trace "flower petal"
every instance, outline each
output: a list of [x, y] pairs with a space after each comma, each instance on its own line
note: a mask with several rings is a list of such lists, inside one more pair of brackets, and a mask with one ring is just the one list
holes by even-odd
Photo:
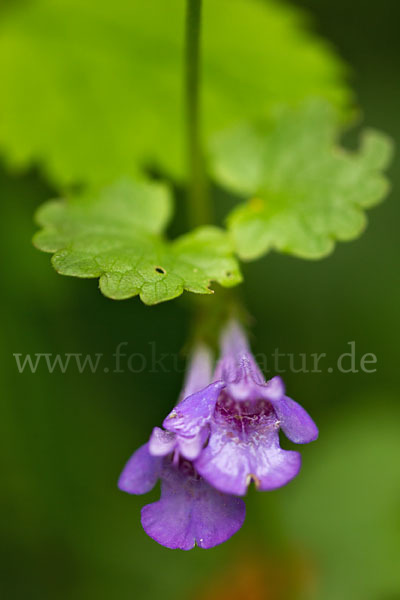
[[244, 329], [240, 325], [237, 321], [231, 320], [223, 331], [221, 338], [221, 347], [222, 357], [217, 365], [213, 380], [220, 379], [227, 383], [226, 393], [235, 401], [253, 401], [261, 399], [265, 399], [269, 401], [278, 400], [284, 396], [285, 390], [282, 379], [277, 375], [267, 382], [263, 374], [251, 352]]
[[220, 341], [221, 353], [221, 359], [217, 366], [214, 379], [223, 379], [229, 382], [237, 382], [243, 379], [249, 379], [253, 382], [262, 384], [265, 383], [265, 379], [255, 360], [251, 353], [246, 334], [243, 328], [236, 320], [232, 319], [225, 327], [222, 332]]
[[221, 491], [229, 494], [244, 495], [250, 482], [254, 481], [258, 489], [263, 491], [275, 489], [284, 485], [299, 473], [301, 462], [301, 455], [296, 452], [282, 450], [279, 445], [278, 425], [276, 420], [268, 418], [261, 423], [242, 433], [236, 424], [214, 422], [211, 427], [211, 435], [207, 446], [195, 462], [196, 469], [210, 484]]
[[185, 437], [174, 433], [170, 431], [165, 431], [158, 427], [155, 427], [151, 435], [149, 442], [149, 451], [152, 456], [166, 456], [171, 453], [177, 448], [179, 449], [179, 453], [186, 459], [192, 461], [198, 457], [208, 436], [208, 431], [204, 427], [197, 435], [190, 437]]
[[193, 437], [199, 434], [201, 430], [209, 421], [211, 417], [220, 392], [226, 385], [220, 381], [211, 384], [202, 390], [186, 398], [177, 405], [164, 421], [163, 425], [165, 429], [186, 437]]
[[284, 395], [284, 386], [282, 381], [279, 377], [275, 377], [266, 383], [264, 376], [250, 350], [245, 333], [241, 326], [235, 321], [231, 321], [224, 330], [221, 337], [221, 345], [222, 357], [217, 365], [214, 376], [214, 380], [221, 380], [225, 381], [227, 385], [226, 392], [234, 401], [255, 401], [263, 398], [268, 400], [273, 399], [277, 399]]
[[149, 451], [152, 456], [165, 456], [169, 454], [173, 451], [177, 444], [176, 436], [171, 432], [165, 431], [158, 427], [155, 427], [152, 432], [149, 442]]
[[183, 473], [170, 464], [162, 472], [161, 500], [143, 507], [141, 517], [143, 527], [147, 534], [160, 544], [172, 549], [191, 550], [195, 544], [203, 548], [209, 548], [224, 542], [240, 529], [244, 521], [245, 515], [245, 504], [241, 499], [222, 494], [210, 486], [203, 480]]
[[133, 494], [143, 494], [149, 492], [155, 485], [161, 473], [162, 462], [162, 458], [152, 456], [149, 452], [148, 443], [142, 446], [134, 453], [125, 466], [118, 481], [118, 487], [123, 491]]
[[182, 456], [188, 460], [192, 461], [196, 459], [200, 454], [207, 439], [209, 433], [208, 428], [204, 428], [195, 436], [191, 437], [177, 436], [177, 440], [179, 451]]
[[217, 367], [216, 373], [226, 384], [226, 392], [232, 399], [239, 402], [244, 401], [255, 401], [260, 399], [277, 400], [283, 396], [285, 391], [283, 382], [280, 377], [275, 377], [266, 382], [253, 356], [249, 353], [243, 355], [235, 360], [230, 357], [222, 358]]
[[271, 401], [280, 423], [280, 425], [286, 436], [294, 443], [308, 443], [317, 439], [319, 434], [317, 426], [309, 415], [302, 406], [287, 396], [277, 401]]
[[232, 356], [235, 358], [243, 354], [249, 353], [250, 349], [245, 331], [236, 319], [231, 319], [223, 329], [220, 342], [221, 352], [223, 356]]
[[275, 376], [266, 382], [264, 386], [263, 385], [262, 396], [263, 398], [272, 402], [280, 399], [284, 396], [285, 392], [285, 387], [281, 377]]
[[201, 390], [210, 384], [212, 380], [213, 357], [210, 349], [206, 346], [202, 344], [198, 344], [195, 348], [191, 356], [185, 379], [184, 386], [180, 397], [183, 399]]

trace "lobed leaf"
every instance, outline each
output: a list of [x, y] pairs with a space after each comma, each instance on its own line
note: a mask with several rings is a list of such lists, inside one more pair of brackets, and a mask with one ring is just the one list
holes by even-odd
[[247, 199], [228, 216], [228, 226], [237, 252], [242, 259], [249, 260], [257, 258], [272, 249], [304, 258], [314, 259], [322, 257], [331, 252], [337, 239], [343, 241], [356, 238], [364, 229], [366, 222], [364, 210], [377, 204], [388, 192], [388, 182], [381, 172], [389, 163], [393, 145], [388, 137], [376, 131], [364, 131], [358, 152], [350, 152], [337, 145], [338, 129], [337, 115], [328, 103], [316, 100], [308, 102], [298, 109], [281, 108], [268, 120], [252, 125], [246, 124], [227, 131], [215, 137], [211, 147], [211, 160], [216, 180], [229, 189]]
[[40, 208], [37, 214], [37, 220], [42, 229], [35, 236], [34, 243], [41, 250], [53, 253], [52, 262], [55, 268], [60, 274], [86, 278], [100, 278], [100, 289], [107, 296], [114, 299], [124, 299], [139, 295], [145, 304], [151, 305], [177, 297], [185, 290], [201, 294], [211, 294], [210, 284], [213, 280], [224, 286], [234, 286], [242, 280], [237, 262], [232, 254], [231, 244], [226, 233], [217, 227], [201, 227], [171, 242], [167, 241], [160, 235], [167, 223], [171, 207], [169, 190], [162, 184], [140, 182], [124, 179], [96, 193], [81, 194], [68, 199], [48, 202]]

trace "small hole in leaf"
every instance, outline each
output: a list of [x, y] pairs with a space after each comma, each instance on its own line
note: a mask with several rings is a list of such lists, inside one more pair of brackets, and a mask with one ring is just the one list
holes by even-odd
[[159, 266], [156, 266], [155, 269], [156, 272], [161, 274], [165, 274], [166, 272], [167, 271], [163, 268]]
[[232, 272], [228, 271], [226, 273], [226, 277], [232, 277]]

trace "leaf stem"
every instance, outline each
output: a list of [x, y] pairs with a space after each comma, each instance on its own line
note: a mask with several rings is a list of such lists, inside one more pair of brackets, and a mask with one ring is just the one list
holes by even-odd
[[211, 212], [207, 190], [201, 139], [200, 80], [200, 46], [201, 30], [202, 0], [186, 0], [186, 29], [185, 52], [185, 87], [186, 109], [186, 144], [188, 179], [188, 219], [192, 227], [208, 223], [211, 219]]

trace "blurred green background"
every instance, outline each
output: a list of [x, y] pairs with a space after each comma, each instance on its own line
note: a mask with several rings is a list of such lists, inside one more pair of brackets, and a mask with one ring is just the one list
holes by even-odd
[[[370, 351], [378, 358], [376, 373], [328, 373], [285, 373], [288, 392], [312, 413], [320, 427], [320, 441], [303, 449], [303, 471], [287, 488], [268, 494], [249, 493], [247, 522], [230, 542], [209, 551], [174, 552], [160, 547], [143, 533], [139, 519], [140, 506], [157, 497], [158, 489], [146, 497], [132, 497], [117, 491], [116, 482], [124, 462], [174, 404], [182, 382], [183, 352], [190, 318], [185, 298], [147, 309], [137, 299], [116, 303], [99, 295], [96, 282], [59, 277], [49, 266], [49, 257], [34, 250], [30, 241], [35, 228], [31, 218], [37, 206], [53, 193], [38, 173], [11, 174], [3, 167], [0, 173], [3, 341], [1, 359], [2, 411], [0, 431], [2, 469], [0, 591], [4, 599], [144, 599], [229, 598], [321, 600], [395, 600], [400, 598], [400, 407], [398, 401], [399, 279], [398, 205], [399, 157], [390, 171], [394, 189], [386, 203], [371, 212], [368, 230], [357, 242], [339, 245], [331, 257], [315, 263], [272, 254], [244, 267], [246, 284], [241, 292], [254, 319], [254, 351], [270, 354], [277, 348], [284, 353], [327, 353], [327, 367], [355, 341], [357, 358]], [[351, 77], [367, 124], [384, 130], [400, 141], [399, 35], [396, 0], [370, 2], [335, 0], [298, 0], [297, 4], [310, 10], [317, 30], [329, 39], [352, 68]], [[36, 373], [18, 373], [13, 353], [41, 353], [103, 354], [111, 372], [82, 373], [71, 367], [63, 374], [40, 367]], [[127, 342], [126, 354], [140, 352], [151, 362], [152, 351], [179, 355], [179, 369], [169, 372], [113, 373], [113, 353], [120, 342]]]

